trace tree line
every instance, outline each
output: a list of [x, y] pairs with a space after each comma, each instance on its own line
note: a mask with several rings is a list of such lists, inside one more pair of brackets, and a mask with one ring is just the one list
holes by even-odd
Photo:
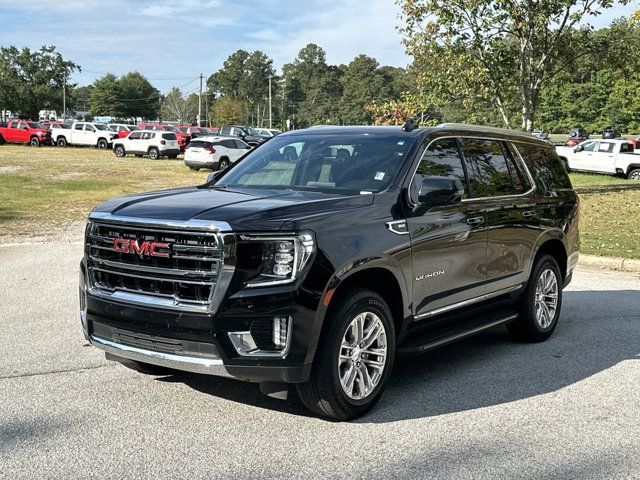
[[[402, 13], [399, 30], [412, 61], [405, 69], [381, 64], [373, 57], [359, 54], [347, 64], [331, 65], [324, 50], [317, 44], [308, 44], [278, 72], [265, 52], [239, 50], [229, 55], [220, 69], [207, 78], [202, 103], [209, 124], [237, 123], [266, 126], [299, 128], [317, 124], [399, 124], [414, 117], [424, 124], [446, 121], [484, 124], [529, 130], [538, 128], [558, 134], [578, 125], [595, 132], [611, 127], [623, 133], [640, 131], [640, 55], [640, 27], [634, 18], [616, 20], [606, 28], [596, 30], [589, 26], [590, 20], [613, 5], [611, 0], [548, 0], [537, 2], [510, 0], [491, 2], [476, 0], [398, 0]], [[198, 112], [198, 95], [175, 87], [163, 95], [139, 72], [131, 72], [119, 77], [106, 73], [91, 85], [79, 87], [67, 81], [81, 66], [63, 58], [54, 47], [46, 46], [37, 51], [7, 47], [0, 48], [0, 107], [34, 119], [41, 108], [61, 111], [62, 86], [66, 84], [67, 104], [87, 110], [93, 116], [173, 120], [193, 124]]]

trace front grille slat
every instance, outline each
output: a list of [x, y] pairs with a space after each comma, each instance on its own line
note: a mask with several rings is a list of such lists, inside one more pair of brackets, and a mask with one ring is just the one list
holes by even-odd
[[[92, 222], [89, 227], [86, 238], [86, 257], [89, 279], [93, 286], [108, 293], [123, 292], [171, 301], [177, 306], [181, 305], [202, 307], [210, 305], [223, 262], [223, 252], [221, 236], [215, 233], [180, 229], [143, 227], [97, 222]], [[145, 242], [159, 242], [168, 244], [168, 257], [155, 256], [132, 249], [129, 253], [114, 250], [114, 243], [116, 239], [132, 240], [136, 249]], [[166, 248], [162, 246], [162, 251], [166, 254]]]

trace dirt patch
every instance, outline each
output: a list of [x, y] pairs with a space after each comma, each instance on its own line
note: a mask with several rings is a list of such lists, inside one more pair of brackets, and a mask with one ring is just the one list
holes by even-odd
[[86, 175], [86, 173], [80, 172], [69, 172], [67, 173], [57, 174], [52, 176], [51, 178], [56, 181], [62, 181], [69, 180], [81, 177]]
[[10, 166], [0, 166], [0, 174], [6, 173], [5, 174], [18, 172], [18, 171], [22, 170], [23, 167], [19, 166], [12, 166], [8, 165]]

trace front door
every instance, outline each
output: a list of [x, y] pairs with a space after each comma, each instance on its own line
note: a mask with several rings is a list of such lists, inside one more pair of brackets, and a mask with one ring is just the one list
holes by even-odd
[[591, 170], [592, 161], [592, 157], [598, 145], [598, 141], [587, 141], [580, 144], [581, 149], [573, 154], [569, 163], [570, 168], [577, 170], [587, 171]]
[[[414, 311], [416, 320], [424, 319], [481, 297], [485, 293], [487, 242], [487, 232], [483, 200], [473, 198], [469, 193], [469, 185], [456, 138], [441, 138], [433, 141], [424, 153], [411, 184], [410, 193], [414, 207], [407, 209], [406, 216], [412, 246]], [[425, 208], [417, 204], [417, 193], [423, 178], [429, 176], [454, 176], [459, 178], [465, 187], [466, 192], [463, 201], [456, 204], [439, 207]]]
[[590, 158], [589, 170], [596, 172], [615, 174], [615, 149], [616, 145], [614, 142], [600, 141]]

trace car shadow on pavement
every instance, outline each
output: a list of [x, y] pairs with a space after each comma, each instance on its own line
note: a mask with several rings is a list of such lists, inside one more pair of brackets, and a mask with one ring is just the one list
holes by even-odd
[[[548, 393], [567, 387], [629, 359], [638, 359], [640, 331], [639, 313], [633, 305], [640, 305], [640, 290], [610, 291], [565, 291], [562, 317], [554, 334], [547, 342], [535, 344], [518, 343], [510, 338], [503, 327], [498, 327], [471, 338], [417, 357], [398, 359], [387, 389], [378, 405], [369, 413], [354, 422], [363, 423], [381, 423], [441, 415], [507, 403]], [[256, 385], [233, 380], [180, 373], [161, 380], [181, 382], [199, 391], [233, 401], [296, 415], [312, 416], [296, 397], [293, 387], [288, 401], [272, 399], [261, 394]]]

